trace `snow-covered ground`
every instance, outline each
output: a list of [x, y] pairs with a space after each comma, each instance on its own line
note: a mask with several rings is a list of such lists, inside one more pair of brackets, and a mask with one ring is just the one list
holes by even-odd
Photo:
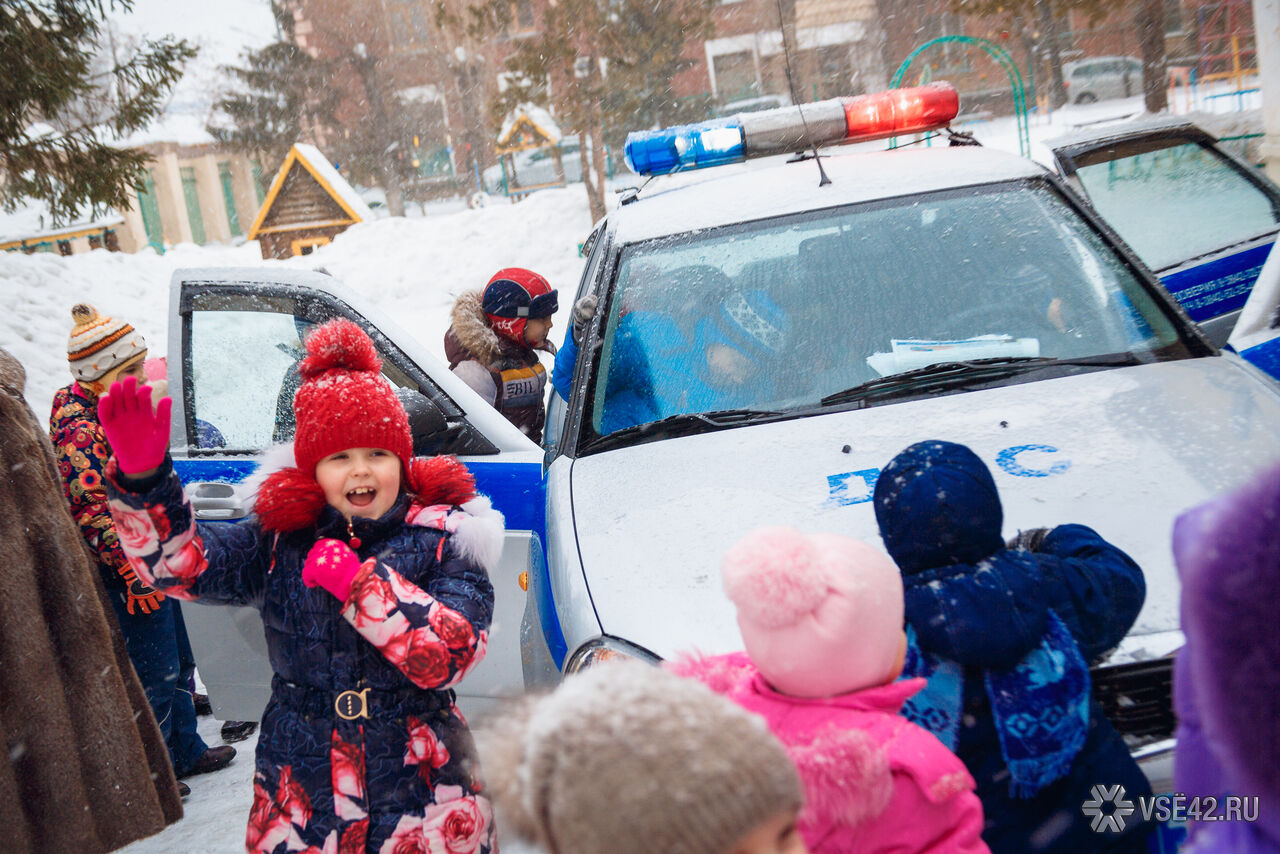
[[[168, 286], [174, 271], [181, 268], [271, 265], [298, 268], [321, 267], [375, 302], [440, 356], [452, 300], [463, 290], [480, 288], [502, 266], [520, 265], [539, 271], [562, 293], [553, 340], [561, 338], [583, 264], [577, 249], [591, 227], [582, 185], [540, 192], [515, 205], [497, 196], [484, 208], [456, 210], [450, 205], [433, 206], [422, 217], [380, 219], [354, 227], [308, 258], [263, 262], [255, 242], [236, 247], [180, 245], [161, 257], [149, 250], [132, 256], [96, 251], [77, 256], [0, 254], [0, 344], [27, 366], [27, 398], [39, 417], [46, 417], [55, 390], [70, 381], [65, 354], [72, 304], [86, 300], [102, 311], [129, 320], [152, 342], [153, 355], [161, 354], [168, 330]], [[228, 769], [192, 779], [185, 819], [165, 832], [124, 849], [129, 854], [226, 854], [243, 851], [243, 834], [251, 798], [253, 740], [236, 745], [241, 754]], [[1060, 109], [1050, 116], [1032, 115], [1030, 127], [1034, 157], [1045, 158], [1044, 141], [1077, 129], [1141, 114], [1142, 100], [1135, 98]], [[1011, 117], [966, 124], [985, 145], [1018, 152], [1017, 133]], [[216, 720], [204, 718], [200, 729], [211, 745], [219, 743]]]

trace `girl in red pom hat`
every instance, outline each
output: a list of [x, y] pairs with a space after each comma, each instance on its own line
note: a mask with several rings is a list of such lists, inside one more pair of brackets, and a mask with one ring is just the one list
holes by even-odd
[[165, 397], [153, 408], [148, 390], [130, 380], [114, 384], [100, 403], [100, 417], [116, 453], [106, 473], [110, 505], [128, 561], [145, 581], [173, 597], [219, 604], [254, 605], [261, 611], [274, 675], [271, 698], [262, 718], [246, 847], [249, 852], [371, 852], [395, 849], [447, 854], [488, 854], [495, 846], [492, 812], [480, 780], [470, 731], [455, 706], [452, 688], [484, 657], [494, 595], [487, 573], [502, 552], [502, 518], [475, 490], [470, 473], [453, 458], [414, 459], [407, 414], [384, 377], [372, 341], [357, 325], [339, 318], [311, 333], [294, 404], [297, 428], [291, 466], [267, 474], [256, 493], [255, 516], [238, 523], [197, 523], [167, 454], [171, 401]]
[[530, 270], [515, 267], [498, 270], [482, 292], [465, 292], [456, 301], [451, 315], [452, 324], [445, 334], [444, 347], [451, 370], [530, 438], [540, 443], [545, 419], [545, 394], [547, 375], [536, 351], [543, 350], [553, 355], [557, 350], [547, 337], [553, 325], [552, 316], [558, 309], [558, 295], [544, 277]]

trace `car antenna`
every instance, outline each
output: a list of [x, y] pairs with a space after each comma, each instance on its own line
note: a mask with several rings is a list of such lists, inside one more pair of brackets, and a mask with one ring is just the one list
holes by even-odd
[[832, 183], [826, 173], [821, 161], [817, 146], [809, 130], [807, 120], [800, 102], [793, 78], [790, 60], [790, 47], [787, 40], [787, 35], [782, 6], [782, 0], [777, 0], [777, 5], [779, 16], [781, 38], [784, 54], [785, 72], [792, 101], [799, 111], [805, 132], [805, 139], [812, 145], [814, 160], [818, 167], [820, 175], [819, 187], [824, 186]]

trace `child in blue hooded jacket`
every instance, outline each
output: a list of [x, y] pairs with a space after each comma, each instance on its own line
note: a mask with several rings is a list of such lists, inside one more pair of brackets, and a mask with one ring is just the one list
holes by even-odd
[[991, 472], [969, 447], [944, 441], [924, 441], [902, 450], [884, 469], [874, 489], [874, 509], [884, 544], [904, 575], [908, 652], [904, 676], [926, 676], [926, 689], [907, 703], [904, 713], [952, 747], [974, 776], [986, 818], [983, 837], [994, 853], [1145, 851], [1148, 826], [1135, 811], [1122, 833], [1094, 833], [1081, 809], [1095, 785], [1123, 785], [1131, 801], [1151, 792], [1148, 782], [1092, 695], [1088, 665], [1119, 643], [1136, 619], [1146, 594], [1142, 572], [1130, 557], [1086, 526], [1073, 524], [1022, 532], [1008, 548], [1002, 539], [1003, 509]]

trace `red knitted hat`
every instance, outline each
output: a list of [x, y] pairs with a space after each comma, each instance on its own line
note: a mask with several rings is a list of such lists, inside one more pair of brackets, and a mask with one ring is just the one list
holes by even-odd
[[325, 457], [350, 448], [363, 447], [385, 449], [399, 457], [407, 473], [412, 456], [412, 439], [407, 415], [389, 382], [380, 373], [381, 362], [369, 336], [350, 320], [334, 319], [316, 328], [306, 339], [307, 356], [298, 367], [303, 381], [294, 400], [296, 423], [294, 454], [298, 468], [304, 475], [313, 476], [316, 464]]

